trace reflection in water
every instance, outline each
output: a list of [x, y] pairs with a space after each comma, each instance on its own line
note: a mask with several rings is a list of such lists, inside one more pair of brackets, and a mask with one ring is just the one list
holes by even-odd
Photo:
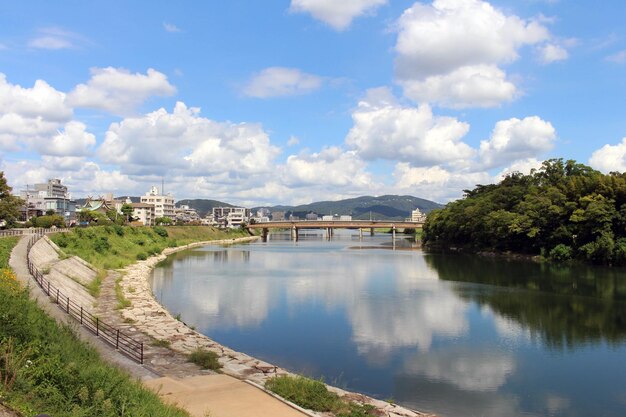
[[[221, 343], [296, 371], [306, 373], [381, 398], [392, 398], [402, 404], [447, 416], [539, 416], [626, 415], [626, 398], [625, 325], [626, 280], [622, 270], [583, 268], [568, 270], [539, 264], [450, 255], [424, 255], [420, 250], [388, 251], [389, 238], [379, 237], [361, 240], [350, 234], [328, 241], [313, 233], [310, 237], [300, 235], [300, 241], [278, 240], [275, 234], [269, 242], [233, 247], [204, 247], [171, 256], [154, 271], [153, 289], [158, 299], [187, 322]], [[554, 349], [563, 346], [575, 349]]]
[[426, 262], [438, 272], [440, 280], [489, 284], [500, 288], [456, 285], [455, 292], [464, 299], [488, 306], [500, 316], [516, 321], [533, 334], [539, 334], [550, 347], [566, 346], [572, 348], [582, 343], [604, 341], [615, 344], [623, 343], [626, 339], [626, 282], [623, 269], [595, 268], [579, 265], [575, 268], [517, 261], [506, 261], [499, 259], [481, 259], [476, 257], [447, 255], [426, 255]]

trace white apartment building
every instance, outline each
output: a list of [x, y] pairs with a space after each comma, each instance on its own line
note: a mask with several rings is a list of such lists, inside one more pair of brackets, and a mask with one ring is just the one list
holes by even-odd
[[409, 219], [413, 222], [424, 222], [426, 218], [426, 214], [422, 213], [419, 208], [417, 208], [411, 212], [411, 219]]
[[155, 218], [156, 220], [155, 211], [155, 206], [151, 204], [143, 203], [131, 203], [129, 204], [133, 209], [132, 217], [146, 226], [151, 226], [155, 225]]
[[150, 204], [154, 206], [155, 210], [155, 217], [158, 218], [163, 217], [167, 217], [171, 219], [175, 219], [175, 205], [174, 198], [171, 194], [163, 195], [159, 195], [159, 190], [156, 186], [152, 186], [149, 192], [140, 198], [141, 203]]
[[214, 207], [212, 210], [213, 223], [220, 226], [231, 227], [231, 228], [238, 227], [244, 223], [248, 222], [250, 218], [251, 213], [250, 209], [242, 207]]

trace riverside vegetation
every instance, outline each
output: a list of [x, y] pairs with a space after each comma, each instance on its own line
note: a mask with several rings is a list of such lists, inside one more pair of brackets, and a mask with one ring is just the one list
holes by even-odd
[[447, 248], [454, 247], [477, 251], [511, 252], [532, 255], [539, 255], [555, 261], [579, 260], [596, 264], [615, 265], [626, 265], [626, 173], [612, 173], [605, 175], [573, 160], [552, 159], [544, 162], [540, 169], [531, 171], [529, 175], [514, 173], [507, 176], [498, 184], [476, 186], [473, 190], [465, 190], [464, 198], [450, 203], [442, 209], [432, 211], [426, 219], [422, 241], [429, 248]]
[[70, 327], [59, 325], [37, 306], [36, 301], [30, 300], [28, 291], [20, 286], [8, 265], [9, 255], [18, 238], [2, 238], [0, 245], [0, 401], [27, 415], [45, 412], [56, 417], [70, 416], [74, 417], [101, 416], [178, 417], [189, 416], [186, 412], [172, 406], [164, 405], [155, 394], [144, 388], [125, 373], [105, 363], [94, 349], [81, 342]]

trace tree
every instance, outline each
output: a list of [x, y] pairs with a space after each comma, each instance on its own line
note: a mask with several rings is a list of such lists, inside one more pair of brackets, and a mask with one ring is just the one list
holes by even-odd
[[160, 217], [155, 219], [155, 224], [158, 225], [171, 225], [173, 224], [173, 220], [171, 218], [167, 217]]
[[0, 171], [0, 223], [5, 227], [13, 227], [20, 214], [20, 207], [24, 206], [24, 202], [21, 198], [11, 195], [12, 189], [13, 188], [8, 185], [3, 171]]
[[133, 211], [133, 207], [130, 204], [124, 203], [121, 208], [121, 211], [122, 213], [125, 217], [127, 224], [132, 218]]

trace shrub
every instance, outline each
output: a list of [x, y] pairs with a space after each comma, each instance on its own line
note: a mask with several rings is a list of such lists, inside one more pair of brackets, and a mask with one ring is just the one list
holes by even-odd
[[214, 352], [202, 348], [198, 348], [189, 355], [189, 362], [195, 363], [197, 365], [202, 369], [209, 369], [217, 371], [222, 367], [218, 360], [218, 355]]
[[104, 253], [111, 248], [111, 245], [108, 240], [105, 236], [101, 236], [93, 241], [93, 247], [96, 252], [100, 253]]
[[146, 253], [142, 252], [141, 252], [137, 254], [136, 257], [137, 260], [146, 260], [148, 256]]
[[549, 256], [551, 260], [559, 262], [564, 262], [570, 260], [572, 257], [572, 249], [570, 246], [563, 244], [558, 244], [549, 252]]
[[119, 236], [124, 236], [124, 229], [121, 225], [117, 224], [116, 223], [113, 227], [115, 231], [115, 233]]
[[157, 226], [153, 227], [154, 232], [158, 235], [165, 238], [168, 237], [168, 233], [166, 229], [164, 227], [160, 226]]

